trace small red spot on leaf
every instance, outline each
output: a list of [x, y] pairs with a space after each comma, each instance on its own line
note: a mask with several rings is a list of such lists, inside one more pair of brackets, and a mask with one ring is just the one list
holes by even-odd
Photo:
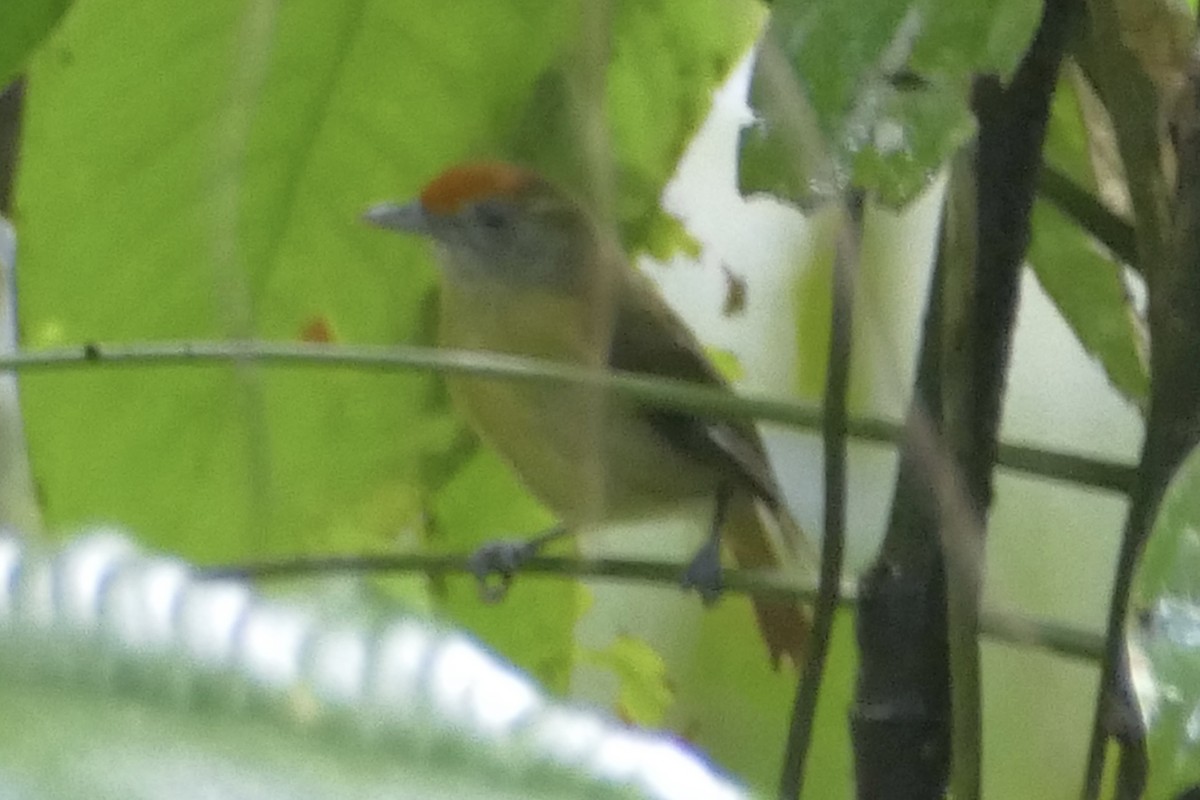
[[331, 324], [328, 319], [322, 316], [311, 318], [301, 329], [299, 340], [314, 343], [330, 343], [336, 340]]

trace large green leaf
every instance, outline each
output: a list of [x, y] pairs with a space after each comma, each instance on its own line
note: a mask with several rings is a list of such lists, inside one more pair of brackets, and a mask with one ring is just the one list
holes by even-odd
[[776, 0], [755, 66], [750, 101], [759, 119], [743, 131], [739, 182], [744, 193], [766, 192], [810, 208], [852, 186], [867, 188], [889, 205], [904, 205], [921, 191], [944, 162], [974, 130], [968, 99], [974, 74], [993, 72], [1005, 79], [1014, 70], [1038, 23], [1040, 0], [992, 0], [971, 3], [937, 0], [916, 3], [900, 0]]
[[[545, 2], [534, 24], [480, 1], [431, 14], [386, 5], [129, 3], [93, 0], [79, 3], [49, 49], [33, 63], [19, 187], [22, 310], [27, 341], [34, 346], [66, 341], [243, 335], [384, 342], [424, 337], [432, 273], [416, 262], [412, 246], [362, 230], [357, 215], [371, 199], [395, 194], [489, 135], [553, 55], [569, 28], [570, 15]], [[331, 513], [373, 497], [379, 484], [414, 479], [420, 454], [447, 437], [445, 426], [429, 426], [445, 413], [427, 378], [256, 372], [175, 369], [145, 374], [81, 374], [30, 378], [25, 387], [32, 453], [51, 521], [65, 523], [99, 517], [125, 521], [170, 547], [207, 560], [319, 544]], [[491, 46], [450, 49], [440, 38], [446, 29]], [[409, 519], [389, 519], [365, 537], [390, 535]], [[508, 64], [503, 80], [485, 67], [495, 57]], [[451, 95], [460, 113], [446, 114]]]
[[[31, 65], [18, 191], [22, 317], [26, 345], [196, 337], [250, 337], [368, 342], [430, 342], [436, 291], [424, 246], [367, 229], [357, 219], [371, 201], [409, 195], [445, 165], [464, 158], [498, 156], [550, 163], [549, 154], [579, 155], [583, 135], [551, 100], [577, 77], [576, 52], [596, 31], [580, 29], [582, 4], [555, 0], [474, 0], [439, 4], [137, 0], [80, 0]], [[28, 376], [22, 385], [33, 465], [52, 528], [101, 519], [125, 523], [158, 546], [202, 562], [318, 551], [381, 551], [405, 542], [462, 552], [490, 537], [528, 533], [548, 521], [496, 459], [476, 455], [433, 376], [267, 369], [246, 365], [128, 372], [87, 370]], [[630, 246], [645, 246], [664, 229], [657, 200], [685, 144], [708, 107], [711, 89], [749, 42], [760, 13], [751, 2], [628, 2], [613, 3], [611, 55], [601, 63], [619, 187], [615, 206]], [[510, 658], [561, 689], [571, 666], [580, 591], [567, 581], [521, 581], [501, 608], [482, 608], [467, 581], [450, 582], [434, 596]]]

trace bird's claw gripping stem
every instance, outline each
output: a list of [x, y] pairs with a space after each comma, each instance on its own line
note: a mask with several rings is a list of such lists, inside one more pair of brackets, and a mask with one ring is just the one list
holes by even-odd
[[533, 540], [500, 540], [484, 544], [468, 557], [468, 567], [477, 580], [481, 597], [486, 603], [497, 603], [505, 597], [517, 571], [535, 555], [537, 549]]
[[705, 605], [711, 605], [718, 600], [723, 590], [721, 559], [721, 531], [725, 522], [730, 496], [730, 487], [726, 484], [717, 485], [715, 507], [708, 536], [684, 572], [681, 583], [684, 590], [695, 588]]
[[681, 583], [684, 590], [695, 589], [705, 604], [709, 606], [718, 600], [723, 590], [722, 568], [720, 561], [720, 538], [715, 536], [708, 538], [698, 551], [684, 571]]
[[504, 598], [517, 572], [536, 556], [543, 546], [569, 533], [565, 526], [559, 525], [529, 539], [508, 539], [489, 542], [481, 546], [468, 557], [468, 568], [478, 581], [481, 598], [486, 602], [495, 604]]

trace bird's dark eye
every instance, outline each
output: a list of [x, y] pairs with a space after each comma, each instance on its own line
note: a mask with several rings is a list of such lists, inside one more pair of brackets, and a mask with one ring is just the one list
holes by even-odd
[[484, 228], [490, 231], [497, 232], [508, 229], [511, 224], [511, 216], [507, 209], [497, 204], [485, 202], [476, 206], [475, 212], [478, 223]]

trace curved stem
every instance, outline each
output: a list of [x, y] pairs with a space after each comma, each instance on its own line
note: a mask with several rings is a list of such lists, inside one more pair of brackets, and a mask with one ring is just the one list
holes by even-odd
[[852, 344], [854, 277], [858, 262], [863, 199], [860, 192], [849, 199], [832, 280], [832, 316], [824, 404], [823, 435], [824, 457], [824, 528], [819, 585], [814, 608], [814, 619], [807, 658], [796, 693], [780, 782], [780, 798], [799, 798], [803, 789], [805, 768], [834, 619], [839, 603], [840, 581], [844, 563], [846, 506], [847, 406]]
[[[598, 371], [540, 360], [490, 353], [404, 345], [382, 346], [256, 341], [167, 341], [115, 345], [94, 343], [77, 346], [24, 351], [0, 356], [0, 371], [22, 372], [90, 368], [149, 368], [191, 364], [260, 363], [264, 365], [389, 372], [404, 370], [420, 370], [478, 375], [500, 379], [581, 384], [605, 389], [650, 405], [689, 411], [704, 416], [763, 420], [806, 430], [819, 430], [824, 423], [821, 410], [798, 403], [730, 393], [724, 390], [668, 379]], [[1107, 460], [1013, 444], [1000, 445], [997, 464], [1021, 472], [1125, 494], [1133, 484], [1133, 467]], [[903, 437], [902, 425], [876, 417], [847, 420], [847, 434], [864, 441], [891, 444]]]
[[[472, 553], [452, 554], [407, 553], [382, 555], [349, 555], [306, 557], [210, 566], [197, 569], [197, 576], [209, 580], [281, 580], [331, 576], [336, 574], [421, 573], [431, 576], [458, 575], [473, 576]], [[993, 610], [982, 613], [981, 631], [988, 637], [1016, 646], [1038, 649], [1069, 659], [1090, 663], [1100, 661], [1105, 642], [1100, 634], [1042, 619], [1005, 611]], [[521, 564], [521, 575], [535, 575], [564, 579], [583, 578], [616, 580], [677, 586], [686, 563], [608, 558], [597, 559], [538, 555]], [[723, 590], [733, 593], [811, 601], [816, 597], [816, 586], [798, 584], [792, 578], [768, 571], [727, 569], [723, 571]], [[853, 582], [843, 582], [839, 588], [839, 607], [852, 608], [858, 604], [858, 596]]]

